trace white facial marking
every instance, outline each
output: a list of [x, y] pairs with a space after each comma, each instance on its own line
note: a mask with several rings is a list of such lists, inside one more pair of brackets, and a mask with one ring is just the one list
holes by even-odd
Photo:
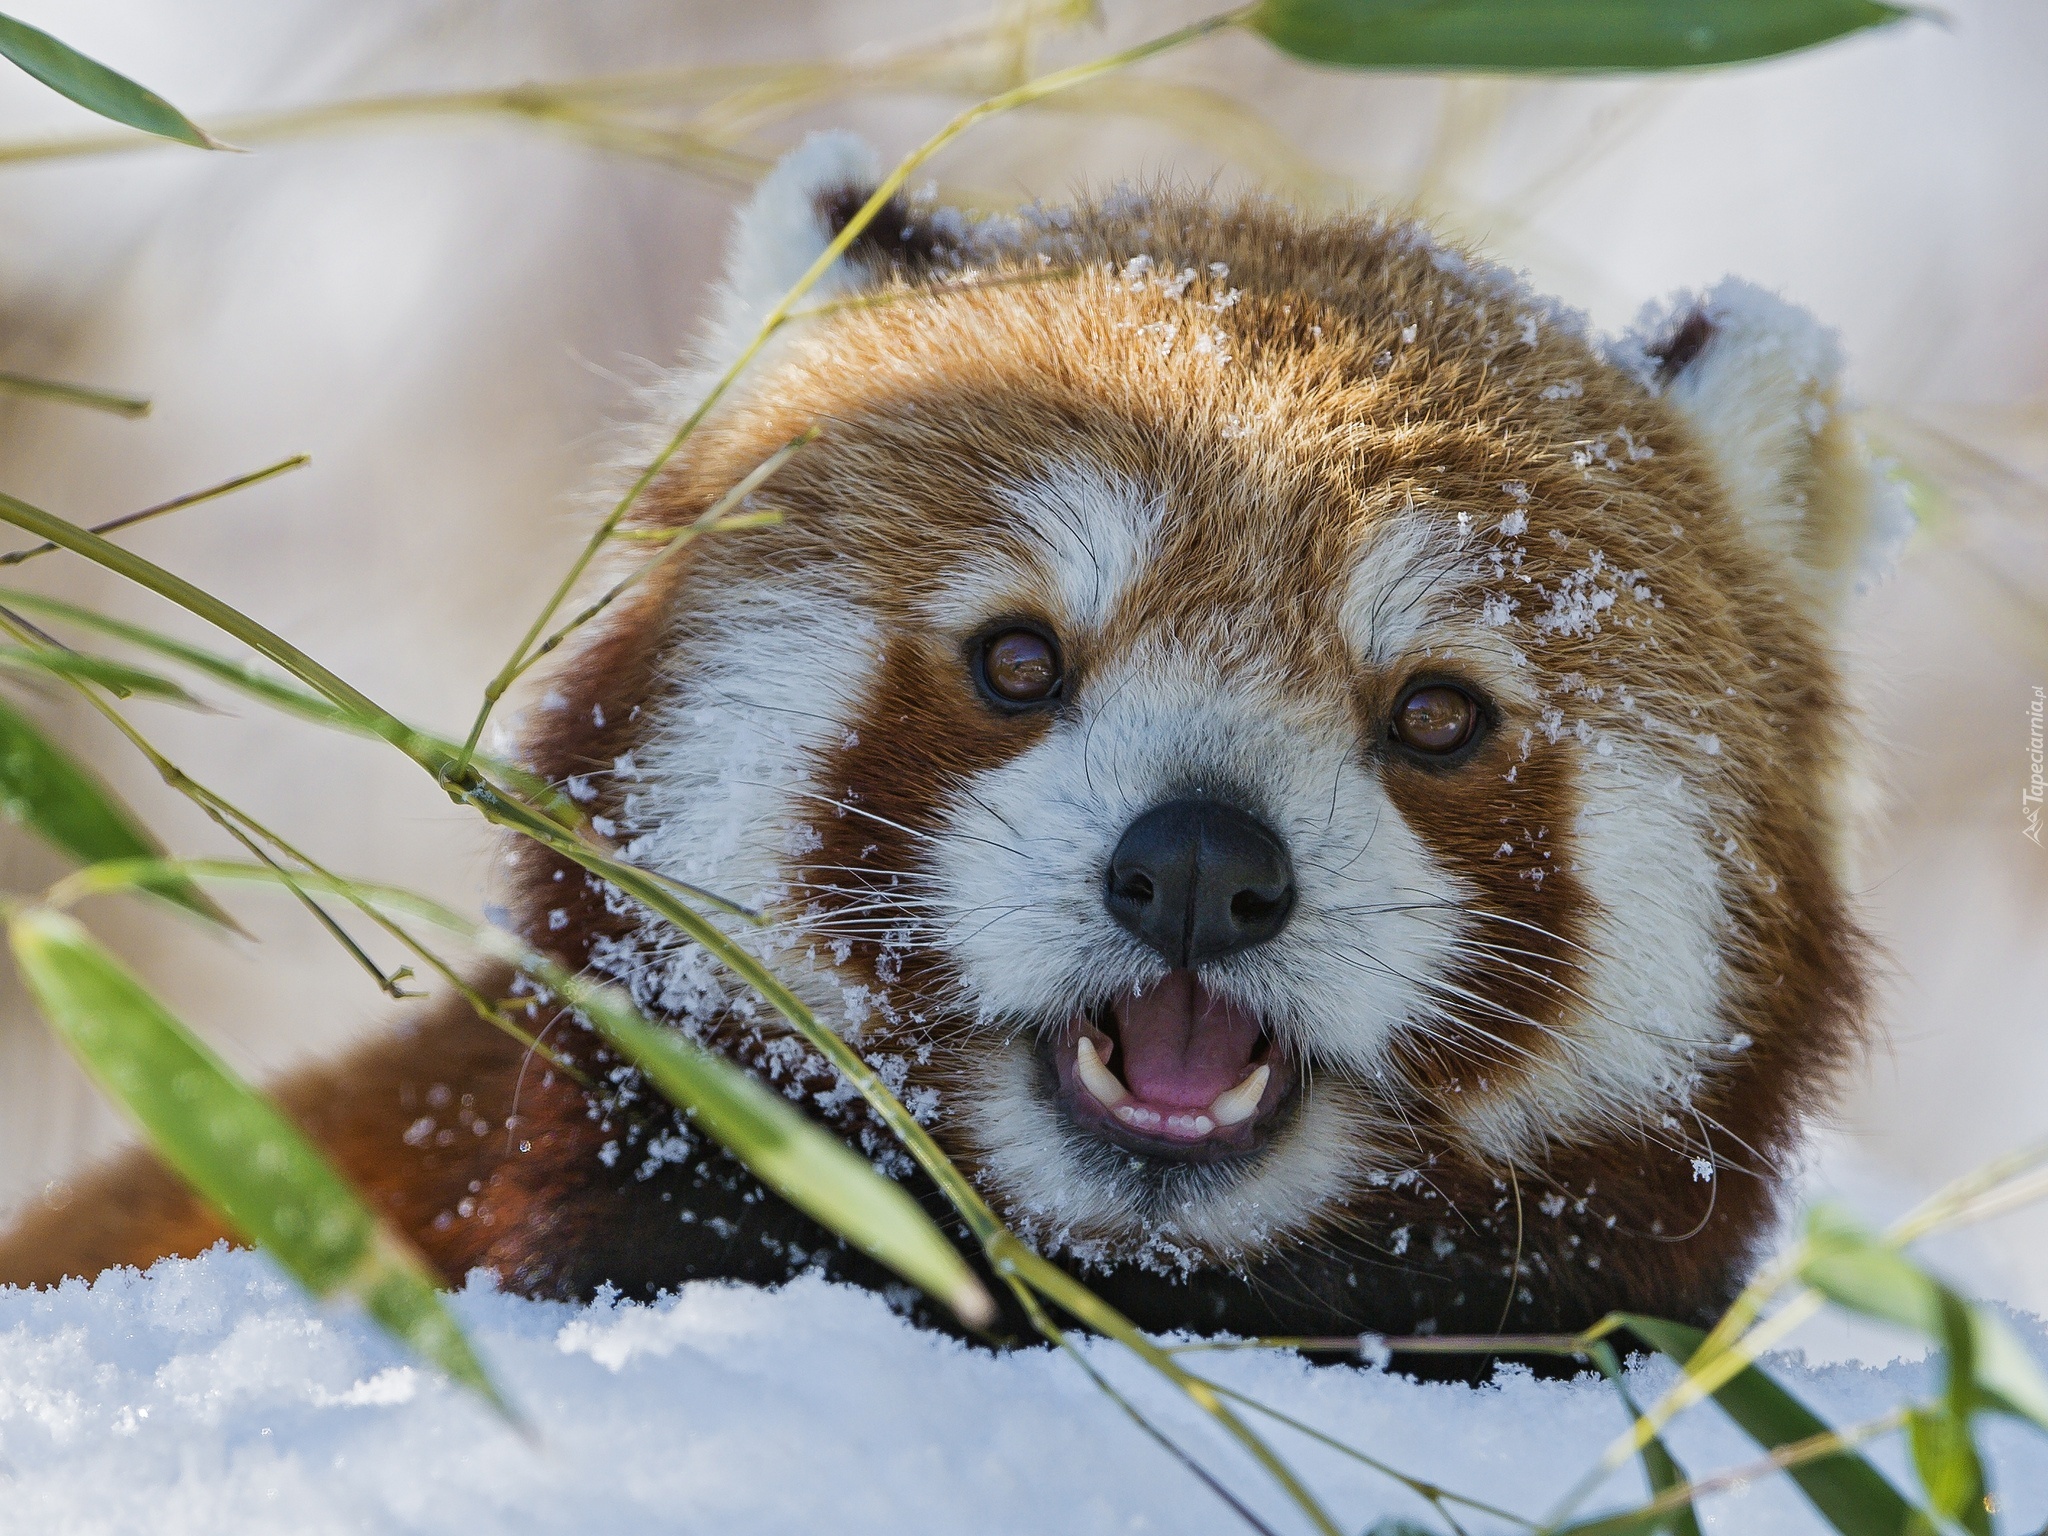
[[1097, 630], [1116, 609], [1126, 590], [1148, 562], [1164, 507], [1160, 498], [1121, 476], [1080, 464], [1054, 464], [1029, 481], [998, 487], [995, 496], [1013, 516], [994, 530], [995, 540], [985, 553], [953, 572], [921, 606], [938, 627], [961, 633], [1019, 607], [1035, 607], [1069, 635]]
[[[819, 842], [813, 824], [834, 817], [836, 807], [806, 770], [815, 753], [842, 743], [879, 655], [879, 634], [865, 610], [813, 579], [749, 581], [723, 593], [701, 620], [701, 635], [653, 708], [656, 723], [631, 759], [637, 785], [625, 797], [619, 836], [629, 860], [748, 906], [771, 911], [789, 897], [787, 863]], [[687, 1023], [750, 1001], [698, 946], [652, 917], [629, 940], [596, 946], [592, 964], [627, 984], [638, 1002]], [[831, 974], [831, 955], [814, 953], [800, 929], [779, 924], [763, 930], [736, 917], [707, 912], [728, 934], [768, 960], [825, 1022], [853, 1031], [866, 1000], [850, 996]]]
[[1565, 982], [1577, 996], [1560, 1038], [1533, 1069], [1499, 1094], [1474, 1097], [1461, 1105], [1463, 1126], [1479, 1149], [1496, 1158], [1518, 1159], [1548, 1142], [1611, 1126], [1650, 1126], [1690, 1098], [1729, 1033], [1721, 1012], [1721, 933], [1726, 921], [1718, 867], [1705, 838], [1699, 800], [1649, 742], [1625, 740], [1610, 756], [1575, 750], [1583, 804], [1570, 838], [1576, 875], [1599, 908], [1582, 949], [1568, 950]]

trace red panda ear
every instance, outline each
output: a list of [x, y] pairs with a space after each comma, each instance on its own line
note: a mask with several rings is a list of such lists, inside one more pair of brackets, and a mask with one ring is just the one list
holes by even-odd
[[1912, 523], [1898, 488], [1872, 460], [1842, 396], [1839, 340], [1807, 312], [1752, 284], [1729, 278], [1703, 295], [1683, 295], [1649, 310], [1617, 350], [1619, 359], [1669, 402], [1695, 433], [1746, 533], [1784, 572], [1787, 588], [1825, 622], [1832, 620], [1846, 591], [1881, 575]]
[[[770, 312], [868, 200], [883, 175], [880, 161], [872, 147], [852, 132], [814, 132], [775, 166], [739, 213], [730, 240], [727, 268], [711, 348], [715, 361], [726, 362], [750, 341]], [[916, 210], [900, 197], [891, 199], [800, 304], [812, 304], [879, 286], [898, 274], [912, 277], [935, 266], [954, 264], [968, 222], [954, 209], [920, 206]]]
[[[878, 156], [860, 137], [844, 131], [812, 134], [773, 168], [738, 213], [729, 240], [726, 271], [708, 350], [713, 365], [723, 365], [750, 341], [783, 295], [805, 274], [837, 233], [820, 201], [842, 195], [846, 187], [875, 184], [879, 171]], [[811, 290], [806, 302], [821, 301], [857, 288], [853, 273], [842, 260]]]

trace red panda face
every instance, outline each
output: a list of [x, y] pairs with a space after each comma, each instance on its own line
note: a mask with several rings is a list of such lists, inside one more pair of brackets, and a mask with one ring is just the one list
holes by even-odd
[[[1707, 1207], [1723, 1167], [1763, 1173], [1848, 1037], [1857, 987], [1833, 859], [1838, 710], [1823, 628], [1870, 494], [1834, 421], [1820, 333], [1747, 290], [1730, 289], [1601, 352], [1572, 318], [1406, 226], [1359, 219], [1312, 227], [1268, 208], [1153, 197], [979, 228], [892, 209], [886, 248], [858, 247], [837, 291], [864, 280], [887, 302], [835, 310], [784, 342], [649, 497], [649, 524], [679, 526], [806, 427], [824, 429], [755, 495], [776, 526], [705, 537], [570, 664], [537, 740], [543, 767], [594, 778], [599, 823], [637, 863], [759, 907], [768, 924], [731, 927], [863, 1051], [1011, 1220], [1042, 1243], [1106, 1263], [1228, 1264], [1372, 1218], [1376, 1202], [1418, 1179], [1496, 1188], [1505, 1169], [1581, 1201], [1592, 1169], [1648, 1158], [1660, 1183]], [[616, 899], [575, 926], [589, 964], [630, 984], [641, 1004], [769, 1072], [832, 1117], [854, 1105], [772, 1016], [667, 927]], [[537, 937], [568, 926], [557, 870], [526, 893]], [[847, 196], [831, 179], [795, 189], [818, 240]], [[1705, 326], [1686, 358], [1659, 343]]]

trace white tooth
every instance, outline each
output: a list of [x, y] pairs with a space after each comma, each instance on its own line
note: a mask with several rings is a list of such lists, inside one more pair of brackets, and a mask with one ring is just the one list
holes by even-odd
[[1103, 1063], [1091, 1038], [1084, 1034], [1079, 1037], [1076, 1048], [1076, 1069], [1079, 1080], [1098, 1101], [1113, 1109], [1128, 1098], [1129, 1094], [1115, 1075], [1109, 1071]]
[[1237, 1086], [1218, 1095], [1210, 1106], [1209, 1113], [1219, 1125], [1227, 1127], [1239, 1124], [1247, 1120], [1255, 1113], [1266, 1089], [1271, 1074], [1269, 1065], [1260, 1065]]

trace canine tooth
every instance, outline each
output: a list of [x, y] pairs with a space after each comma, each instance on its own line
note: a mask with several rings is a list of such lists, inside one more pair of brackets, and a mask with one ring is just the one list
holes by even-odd
[[1104, 1065], [1091, 1038], [1084, 1034], [1079, 1037], [1076, 1047], [1076, 1074], [1089, 1093], [1105, 1106], [1113, 1109], [1124, 1102], [1129, 1096], [1120, 1081]]
[[1218, 1095], [1208, 1110], [1218, 1124], [1227, 1127], [1239, 1124], [1249, 1119], [1255, 1112], [1263, 1096], [1271, 1074], [1269, 1065], [1260, 1065], [1237, 1086]]

